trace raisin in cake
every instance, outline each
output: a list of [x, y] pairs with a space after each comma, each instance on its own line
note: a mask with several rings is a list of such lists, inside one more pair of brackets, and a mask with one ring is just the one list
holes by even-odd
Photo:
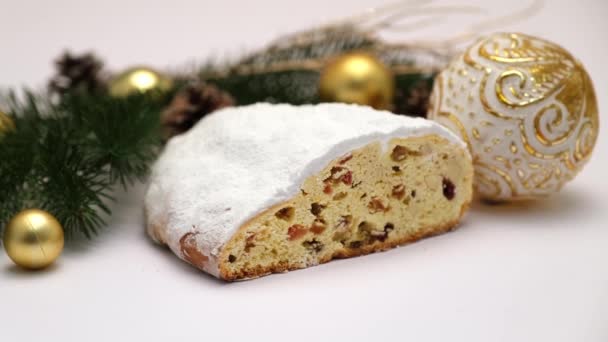
[[350, 257], [387, 249], [428, 236], [448, 231], [457, 224], [471, 200], [473, 169], [470, 156], [463, 142], [444, 128], [428, 120], [409, 118], [354, 105], [334, 104], [303, 106], [257, 104], [249, 106], [221, 110], [205, 118], [187, 133], [172, 139], [153, 168], [145, 200], [148, 233], [157, 242], [168, 245], [177, 256], [206, 272], [225, 280], [234, 280], [257, 277], [271, 273], [303, 268], [339, 258]]

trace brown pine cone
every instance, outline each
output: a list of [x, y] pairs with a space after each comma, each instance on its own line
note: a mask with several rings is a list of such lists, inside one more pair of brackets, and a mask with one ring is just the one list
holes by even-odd
[[226, 107], [233, 106], [235, 103], [234, 99], [227, 93], [213, 85], [200, 82], [190, 85], [185, 88], [176, 94], [169, 106], [164, 111], [161, 118], [161, 122], [163, 129], [163, 136], [167, 139], [185, 132], [195, 125], [198, 121], [208, 114], [219, 109]]
[[55, 61], [56, 74], [50, 81], [48, 86], [51, 94], [57, 94], [61, 96], [66, 94], [75, 92], [90, 93], [103, 89], [104, 84], [100, 77], [100, 72], [102, 68], [103, 64], [96, 56], [91, 53], [87, 53], [80, 55], [73, 55], [69, 52], [65, 52], [60, 58]]
[[408, 89], [397, 89], [395, 96], [395, 113], [404, 114], [410, 116], [426, 117], [429, 103], [430, 93], [432, 89], [432, 81], [422, 79], [412, 84]]

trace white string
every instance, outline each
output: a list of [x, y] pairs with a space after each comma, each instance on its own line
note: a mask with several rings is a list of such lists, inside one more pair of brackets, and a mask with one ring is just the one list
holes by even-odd
[[[395, 30], [404, 31], [398, 24], [400, 21], [416, 17], [434, 15], [461, 14], [473, 14], [486, 13], [486, 10], [482, 8], [474, 6], [437, 6], [424, 8], [426, 7], [404, 9], [387, 17], [372, 25], [368, 28], [373, 31], [386, 30], [397, 31]], [[412, 29], [416, 29], [413, 26]]]
[[458, 34], [446, 39], [435, 42], [436, 45], [442, 46], [450, 48], [454, 48], [461, 44], [465, 43], [479, 36], [481, 32], [485, 32], [528, 19], [540, 12], [544, 6], [544, 0], [533, 0], [529, 5], [522, 9], [508, 14], [487, 19], [472, 25], [462, 33]]
[[[292, 34], [275, 40], [271, 46], [275, 47], [286, 45], [290, 46], [299, 40], [308, 42], [309, 37], [303, 35], [326, 30], [331, 30], [343, 26], [351, 26], [366, 34], [374, 35], [384, 31], [411, 32], [435, 25], [453, 14], [464, 15], [482, 15], [487, 14], [487, 10], [482, 7], [466, 5], [433, 5], [434, 0], [402, 0], [380, 7], [369, 9], [358, 15], [351, 16], [345, 19], [334, 21], [313, 30]], [[477, 37], [484, 31], [521, 21], [535, 15], [543, 6], [544, 0], [532, 0], [532, 3], [523, 9], [509, 13], [505, 15], [486, 18], [471, 25], [465, 30], [448, 38], [437, 40], [430, 39], [422, 40], [412, 40], [398, 44], [398, 46], [416, 48], [429, 50], [442, 55], [452, 54], [462, 44]], [[396, 46], [394, 43], [389, 46]]]
[[427, 5], [433, 2], [433, 0], [403, 0], [397, 2], [388, 4], [382, 7], [370, 8], [358, 15], [355, 15], [333, 23], [330, 23], [329, 26], [346, 23], [349, 24], [355, 24], [356, 26], [365, 25], [365, 21], [374, 20], [382, 16], [395, 10], [402, 10], [415, 7], [418, 7], [422, 5]]
[[[370, 9], [359, 15], [352, 16], [346, 19], [331, 23], [326, 26], [333, 26], [341, 24], [349, 24], [362, 29], [364, 32], [375, 33], [385, 31], [411, 32], [425, 28], [438, 22], [447, 15], [456, 14], [465, 14], [474, 15], [487, 14], [487, 10], [479, 6], [457, 5], [431, 6], [434, 0], [403, 0], [380, 7]], [[453, 49], [459, 45], [477, 37], [482, 32], [512, 24], [529, 18], [537, 14], [544, 6], [544, 0], [533, 0], [530, 4], [524, 8], [501, 16], [496, 16], [485, 19], [471, 25], [465, 30], [448, 38], [439, 40], [424, 40], [412, 42], [406, 45], [414, 45], [422, 47]], [[429, 17], [414, 21], [412, 19], [421, 17]], [[413, 22], [403, 23], [408, 20]]]

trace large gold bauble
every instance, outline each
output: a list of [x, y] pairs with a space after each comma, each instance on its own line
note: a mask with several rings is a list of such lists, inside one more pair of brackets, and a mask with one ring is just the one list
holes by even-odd
[[150, 91], [164, 91], [168, 90], [172, 87], [173, 83], [172, 79], [148, 67], [133, 67], [117, 75], [110, 80], [109, 85], [109, 91], [112, 96], [118, 97], [122, 97], [138, 93], [142, 93]]
[[560, 46], [536, 37], [513, 33], [499, 33], [478, 41], [452, 62], [437, 78], [433, 90], [428, 117], [448, 127], [463, 138], [472, 152], [476, 173], [475, 186], [478, 194], [483, 198], [497, 201], [536, 198], [548, 195], [558, 191], [581, 170], [590, 157], [597, 138], [599, 125], [597, 101], [590, 77], [578, 60]]
[[377, 109], [381, 109], [390, 110], [392, 107], [395, 83], [393, 74], [385, 65], [375, 57], [366, 53], [348, 53], [330, 61], [321, 74], [319, 88], [320, 100], [328, 102], [340, 102], [367, 105]]
[[1, 111], [0, 112], [0, 135], [4, 132], [6, 132], [15, 128], [14, 124], [11, 118], [7, 115]]
[[44, 211], [36, 209], [29, 209], [21, 212], [11, 219], [4, 232], [4, 247], [9, 257], [18, 265], [24, 268], [31, 269], [38, 269], [46, 267], [55, 261], [61, 253], [64, 245], [64, 234], [61, 224], [50, 214]]

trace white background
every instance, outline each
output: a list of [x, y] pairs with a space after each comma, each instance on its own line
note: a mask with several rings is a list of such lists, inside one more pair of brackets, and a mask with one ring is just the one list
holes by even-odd
[[[143, 185], [120, 193], [109, 226], [95, 241], [72, 244], [53, 268], [37, 273], [24, 272], [12, 265], [4, 253], [0, 253], [0, 341], [207, 341], [244, 339], [274, 341], [365, 341], [388, 340], [427, 341], [608, 341], [608, 254], [607, 119], [600, 112], [602, 128], [593, 159], [579, 177], [555, 197], [533, 204], [493, 206], [475, 204], [458, 231], [379, 254], [331, 263], [301, 271], [233, 284], [224, 284], [183, 263], [166, 250], [152, 244], [143, 233], [142, 208]], [[0, 1], [0, 87], [41, 86], [52, 73], [51, 62], [66, 46], [77, 52], [92, 48], [114, 69], [142, 63], [160, 67], [179, 66], [211, 56], [233, 56], [260, 47], [278, 35], [361, 12], [384, 2], [368, 0], [239, 1], [235, 0], [195, 1], [109, 0], [92, 2], [72, 0], [36, 1]], [[608, 108], [608, 1], [549, 1], [538, 16], [503, 28], [541, 36], [562, 44], [582, 61], [594, 79], [601, 112]], [[477, 19], [465, 16], [459, 23], [449, 22], [422, 32], [397, 35], [398, 40], [444, 36]], [[522, 1], [487, 1], [482, 4], [494, 15], [522, 7]]]

